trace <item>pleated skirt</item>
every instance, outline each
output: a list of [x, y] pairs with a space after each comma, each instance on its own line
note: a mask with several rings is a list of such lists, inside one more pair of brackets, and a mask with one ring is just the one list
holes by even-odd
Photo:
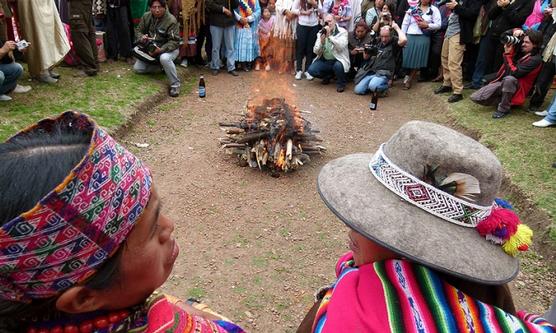
[[406, 46], [403, 50], [403, 67], [409, 69], [417, 69], [427, 67], [430, 45], [430, 37], [425, 35], [415, 35], [411, 34], [407, 36], [408, 41]]

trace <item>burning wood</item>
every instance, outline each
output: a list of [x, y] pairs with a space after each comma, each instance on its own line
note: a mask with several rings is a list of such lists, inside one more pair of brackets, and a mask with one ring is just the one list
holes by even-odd
[[240, 160], [240, 164], [260, 169], [267, 168], [273, 171], [282, 171], [286, 172], [294, 170], [310, 161], [310, 155], [322, 153], [327, 149], [321, 145], [322, 140], [314, 134], [320, 131], [311, 128], [311, 123], [302, 117], [302, 112], [295, 106], [288, 105], [283, 98], [264, 99], [261, 106], [248, 105], [247, 110], [238, 123], [228, 123], [222, 122], [218, 125], [227, 133], [226, 137], [220, 139], [221, 147], [231, 154], [236, 154]]

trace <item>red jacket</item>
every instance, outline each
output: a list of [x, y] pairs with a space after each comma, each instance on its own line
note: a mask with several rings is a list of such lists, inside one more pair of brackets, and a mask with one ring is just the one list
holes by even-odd
[[511, 105], [521, 105], [524, 103], [527, 96], [534, 84], [535, 80], [541, 69], [542, 59], [539, 55], [534, 55], [528, 54], [519, 59], [515, 65], [513, 58], [515, 52], [512, 52], [503, 54], [504, 62], [498, 72], [496, 78], [493, 82], [499, 81], [506, 76], [511, 75], [518, 79], [518, 87], [511, 100]]

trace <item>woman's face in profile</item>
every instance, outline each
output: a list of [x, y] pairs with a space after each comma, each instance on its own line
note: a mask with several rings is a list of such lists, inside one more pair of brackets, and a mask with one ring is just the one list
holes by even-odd
[[161, 213], [161, 202], [154, 185], [149, 202], [124, 244], [123, 252], [120, 259], [119, 274], [113, 286], [108, 288], [102, 296], [109, 305], [108, 309], [119, 309], [128, 307], [142, 302], [166, 281], [171, 272], [179, 252], [179, 248], [173, 235], [174, 223]]
[[399, 256], [395, 253], [375, 243], [351, 228], [348, 233], [348, 245], [353, 254], [353, 256], [356, 266], [360, 267], [360, 266], [382, 260], [398, 258]]

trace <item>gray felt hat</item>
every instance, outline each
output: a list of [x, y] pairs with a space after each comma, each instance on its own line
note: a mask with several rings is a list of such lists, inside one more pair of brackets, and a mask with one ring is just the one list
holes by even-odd
[[[432, 268], [464, 279], [487, 284], [500, 284], [508, 282], [517, 275], [519, 268], [518, 260], [504, 252], [501, 247], [488, 241], [477, 232], [475, 228], [458, 225], [436, 216], [414, 204], [408, 202], [388, 188], [374, 176], [369, 165], [374, 154], [351, 154], [334, 160], [325, 165], [320, 172], [317, 184], [319, 193], [326, 204], [345, 224], [375, 242], [398, 253], [404, 257]], [[407, 173], [419, 179], [424, 179], [427, 166], [437, 166], [437, 174], [465, 173], [475, 177], [479, 181], [480, 193], [474, 197], [474, 204], [484, 206], [492, 205], [502, 180], [502, 168], [496, 156], [488, 149], [476, 141], [453, 130], [436, 124], [419, 121], [405, 123], [382, 147], [382, 152], [389, 160]]]

